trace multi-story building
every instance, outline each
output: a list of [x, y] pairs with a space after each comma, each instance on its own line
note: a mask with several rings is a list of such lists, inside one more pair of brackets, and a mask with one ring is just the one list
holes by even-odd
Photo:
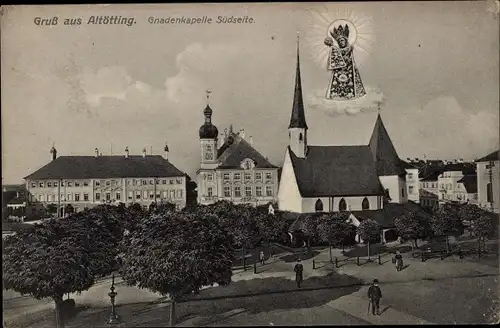
[[499, 178], [500, 172], [499, 168], [500, 164], [498, 155], [499, 151], [498, 150], [476, 161], [477, 169], [477, 177], [478, 205], [481, 207], [498, 213], [500, 205], [500, 189]]
[[208, 104], [204, 110], [205, 122], [200, 128], [199, 133], [201, 153], [201, 163], [200, 168], [197, 172], [197, 179], [198, 191], [197, 195], [198, 203], [206, 205], [221, 200], [226, 200], [237, 204], [248, 203], [256, 206], [275, 201], [278, 188], [278, 167], [270, 163], [271, 162], [253, 147], [252, 136], [246, 141], [244, 128], [237, 133], [233, 133], [232, 126], [218, 140], [218, 129], [212, 124], [211, 119], [213, 111]]
[[[473, 185], [471, 185], [470, 176], [476, 176], [475, 165], [470, 163], [451, 163], [446, 165], [445, 165], [438, 177], [438, 190], [439, 200], [440, 204], [450, 202], [459, 203], [476, 202], [476, 198]], [[466, 189], [464, 182], [468, 185]]]
[[420, 200], [420, 204], [425, 207], [432, 208], [439, 206], [438, 178], [441, 173], [439, 168], [433, 167], [428, 167], [421, 171], [419, 175], [420, 181], [420, 187], [419, 192]]
[[410, 161], [410, 162], [401, 161], [402, 165], [406, 172], [406, 180], [407, 194], [408, 200], [412, 201], [416, 203], [420, 203], [419, 190], [419, 170], [418, 166], [414, 164]]
[[58, 156], [54, 146], [51, 151], [53, 157], [50, 163], [24, 178], [27, 192], [28, 212], [32, 213], [47, 208], [50, 203], [57, 206], [59, 215], [64, 215], [65, 208], [70, 204], [76, 212], [104, 203], [125, 204], [137, 203], [146, 206], [154, 202], [170, 202], [176, 204], [180, 209], [186, 205], [186, 174], [181, 171], [168, 161], [168, 147], [165, 145], [165, 155], [147, 155], [145, 148], [142, 155], [129, 155], [128, 146], [125, 150], [124, 155], [102, 156], [96, 147], [94, 156]]

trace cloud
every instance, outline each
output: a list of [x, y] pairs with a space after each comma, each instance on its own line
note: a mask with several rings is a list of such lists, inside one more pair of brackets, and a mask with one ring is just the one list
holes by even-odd
[[308, 94], [307, 99], [311, 109], [322, 111], [330, 116], [347, 115], [355, 115], [360, 113], [376, 111], [378, 107], [378, 103], [383, 103], [385, 99], [383, 94], [379, 89], [368, 86], [365, 86], [366, 95], [358, 99], [347, 101], [333, 101], [325, 98], [325, 89], [318, 89]]

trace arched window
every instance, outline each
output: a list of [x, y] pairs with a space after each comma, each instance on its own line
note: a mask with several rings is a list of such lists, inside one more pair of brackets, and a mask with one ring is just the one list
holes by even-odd
[[315, 211], [318, 212], [322, 212], [323, 210], [323, 202], [319, 199], [318, 199], [315, 204]]
[[300, 133], [299, 136], [299, 141], [302, 141], [303, 139], [302, 133]]
[[339, 203], [339, 211], [345, 211], [347, 207], [346, 202], [344, 199], [345, 198], [342, 198]]
[[365, 197], [362, 202], [362, 210], [369, 210], [370, 206], [368, 199]]
[[493, 200], [492, 189], [492, 185], [489, 181], [487, 184], [487, 202], [491, 203]]

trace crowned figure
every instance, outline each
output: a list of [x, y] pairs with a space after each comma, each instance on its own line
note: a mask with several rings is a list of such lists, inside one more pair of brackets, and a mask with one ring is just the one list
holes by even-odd
[[330, 35], [325, 38], [324, 42], [330, 49], [328, 58], [327, 69], [332, 72], [328, 88], [326, 94], [326, 99], [335, 100], [352, 100], [364, 96], [366, 93], [357, 67], [353, 55], [353, 45], [349, 41], [349, 28], [347, 24], [344, 26], [340, 25], [332, 30], [330, 30]]

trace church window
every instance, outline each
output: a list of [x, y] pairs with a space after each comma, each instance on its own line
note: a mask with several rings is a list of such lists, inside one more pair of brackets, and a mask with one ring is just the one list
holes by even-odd
[[362, 210], [369, 210], [370, 207], [368, 199], [365, 197], [362, 202]]
[[492, 203], [493, 201], [493, 193], [492, 186], [491, 182], [488, 182], [487, 185], [487, 202]]
[[299, 136], [299, 141], [302, 141], [303, 139], [302, 133], [300, 133]]
[[339, 203], [339, 211], [345, 211], [347, 209], [347, 205], [345, 200], [343, 199], [345, 198], [342, 198]]
[[319, 199], [318, 199], [315, 204], [315, 211], [318, 212], [323, 212], [323, 202]]

